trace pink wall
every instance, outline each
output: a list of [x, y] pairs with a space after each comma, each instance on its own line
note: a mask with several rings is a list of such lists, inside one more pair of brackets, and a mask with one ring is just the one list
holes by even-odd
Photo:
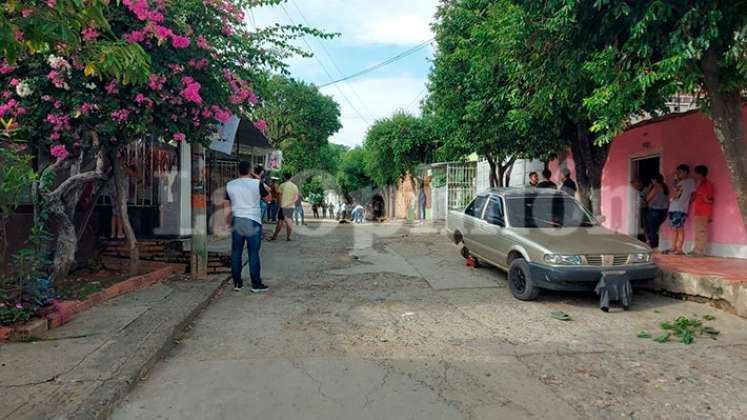
[[[695, 112], [674, 117], [650, 124], [645, 124], [627, 131], [615, 139], [611, 146], [610, 151], [603, 175], [602, 200], [602, 212], [606, 218], [605, 225], [615, 231], [630, 232], [629, 217], [631, 159], [657, 154], [661, 157], [662, 173], [670, 186], [676, 166], [682, 163], [689, 164], [691, 168], [700, 164], [708, 166], [710, 172], [709, 178], [715, 185], [714, 223], [711, 227], [711, 237], [710, 242], [720, 244], [747, 245], [747, 237], [725, 162], [718, 142], [714, 135], [712, 121], [702, 114]], [[671, 238], [671, 232], [666, 222], [662, 229], [663, 239]], [[689, 223], [686, 229], [688, 240], [692, 239], [692, 229]], [[557, 162], [553, 162], [551, 168], [554, 173], [553, 178], [557, 178]], [[747, 106], [743, 110], [743, 119], [747, 127]], [[568, 164], [573, 171], [572, 159], [569, 155]]]

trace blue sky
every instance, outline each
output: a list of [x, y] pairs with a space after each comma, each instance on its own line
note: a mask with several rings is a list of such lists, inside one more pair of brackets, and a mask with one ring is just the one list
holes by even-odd
[[[280, 7], [254, 9], [252, 18], [260, 28], [275, 23], [305, 23], [304, 16], [311, 26], [330, 32], [340, 32], [340, 36], [332, 40], [322, 40], [307, 38], [313, 52], [335, 80], [381, 62], [432, 38], [430, 25], [436, 10], [437, 0], [289, 0], [284, 5], [285, 11]], [[323, 93], [335, 97], [341, 108], [343, 129], [334, 136], [331, 141], [351, 146], [361, 143], [368, 127], [374, 120], [388, 116], [398, 109], [404, 109], [414, 114], [419, 113], [419, 103], [423, 96], [432, 53], [432, 45], [399, 61], [355, 79], [322, 89]], [[294, 77], [320, 85], [329, 82], [330, 78], [317, 60], [297, 58], [290, 60], [291, 70]], [[322, 48], [322, 42], [327, 51]]]

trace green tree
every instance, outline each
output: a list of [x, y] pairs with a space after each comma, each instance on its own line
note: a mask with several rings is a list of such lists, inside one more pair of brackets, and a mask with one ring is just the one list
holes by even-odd
[[596, 84], [594, 91], [585, 97], [584, 103], [594, 118], [593, 131], [599, 134], [599, 142], [608, 142], [627, 127], [631, 116], [648, 107], [660, 112], [667, 112], [664, 101], [676, 93], [691, 93], [699, 96], [704, 109], [708, 111], [714, 123], [714, 132], [721, 146], [735, 191], [745, 226], [747, 226], [747, 143], [741, 109], [744, 105], [744, 93], [747, 88], [747, 2], [728, 0], [688, 0], [673, 2], [650, 0], [632, 2], [617, 0], [575, 0], [558, 7], [558, 17], [573, 21], [584, 15], [598, 22], [603, 18], [608, 21], [603, 32], [607, 42], [586, 63], [586, 68]]
[[[90, 45], [101, 43], [103, 48], [110, 42], [99, 26], [87, 26], [81, 32], [82, 42], [77, 49], [71, 44], [47, 42], [33, 50], [39, 52], [20, 55], [13, 65], [6, 63], [13, 58], [4, 48], [6, 56], [0, 66], [0, 85], [11, 87], [4, 91], [4, 102], [0, 107], [0, 117], [13, 118], [13, 126], [40, 157], [39, 178], [61, 180], [42, 194], [55, 230], [55, 256], [52, 276], [55, 281], [63, 279], [74, 262], [77, 241], [75, 213], [84, 184], [91, 182], [103, 183], [113, 174], [117, 184], [118, 200], [131, 253], [131, 267], [136, 268], [137, 250], [134, 234], [128, 221], [123, 172], [118, 156], [129, 143], [150, 134], [168, 140], [204, 143], [214, 134], [216, 121], [226, 121], [234, 114], [251, 117], [256, 99], [252, 83], [268, 70], [284, 70], [282, 59], [299, 51], [288, 42], [302, 34], [325, 35], [307, 28], [277, 26], [250, 34], [244, 23], [245, 8], [259, 4], [274, 4], [280, 0], [222, 0], [206, 2], [201, 0], [184, 0], [177, 2], [117, 2], [101, 9], [105, 22], [128, 43], [145, 52], [150, 72], [146, 83], [124, 83], [118, 78], [109, 76], [86, 63]], [[80, 1], [59, 0], [55, 2], [33, 2], [32, 15], [48, 8], [57, 9]], [[15, 10], [11, 14], [25, 14], [23, 10]], [[8, 2], [3, 18], [8, 19]], [[64, 13], [73, 13], [74, 8], [67, 8]]]
[[417, 166], [431, 161], [438, 146], [433, 125], [429, 119], [421, 117], [416, 117], [401, 111], [396, 113], [391, 117], [375, 121], [368, 131], [363, 145], [365, 174], [379, 187], [395, 184], [408, 172], [412, 173]]
[[490, 186], [503, 186], [508, 172], [517, 158], [550, 157], [556, 155], [560, 147], [559, 137], [545, 123], [543, 113], [528, 113], [525, 94], [517, 80], [522, 68], [516, 55], [524, 28], [520, 19], [512, 19], [510, 4], [504, 1], [467, 0], [458, 2], [443, 1], [439, 7], [434, 26], [438, 47], [429, 79], [430, 94], [426, 103], [426, 112], [434, 117], [444, 142], [441, 152], [442, 157], [458, 158], [474, 152], [486, 158], [490, 166]]
[[367, 174], [365, 166], [365, 150], [361, 147], [355, 147], [345, 152], [342, 156], [340, 160], [337, 177], [337, 181], [343, 193], [346, 197], [350, 198], [357, 193], [373, 186], [374, 182]]
[[330, 97], [322, 94], [317, 87], [307, 83], [282, 76], [273, 76], [259, 91], [261, 102], [257, 112], [258, 118], [266, 120], [268, 125], [265, 132], [271, 144], [283, 151], [284, 165], [293, 173], [313, 169], [326, 169], [325, 159], [329, 157], [329, 138], [341, 128], [339, 105]]

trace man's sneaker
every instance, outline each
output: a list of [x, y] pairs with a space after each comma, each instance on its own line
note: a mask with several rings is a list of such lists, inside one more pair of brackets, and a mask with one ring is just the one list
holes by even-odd
[[234, 292], [240, 292], [242, 289], [242, 287], [234, 286], [233, 289]]
[[252, 286], [250, 290], [252, 294], [253, 293], [263, 293], [268, 291], [269, 289], [269, 287], [263, 284], [262, 285], [256, 286]]

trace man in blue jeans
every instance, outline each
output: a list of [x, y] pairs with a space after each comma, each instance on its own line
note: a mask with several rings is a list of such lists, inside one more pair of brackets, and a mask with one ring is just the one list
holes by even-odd
[[268, 199], [270, 195], [262, 182], [252, 173], [250, 162], [242, 161], [239, 165], [240, 177], [229, 182], [226, 186], [226, 195], [224, 203], [224, 213], [227, 225], [232, 226], [232, 274], [235, 292], [243, 289], [242, 268], [242, 256], [245, 243], [248, 249], [250, 273], [252, 285], [250, 290], [253, 294], [267, 291], [268, 287], [263, 284], [261, 279], [260, 258], [260, 252], [262, 237], [262, 218], [261, 201]]

